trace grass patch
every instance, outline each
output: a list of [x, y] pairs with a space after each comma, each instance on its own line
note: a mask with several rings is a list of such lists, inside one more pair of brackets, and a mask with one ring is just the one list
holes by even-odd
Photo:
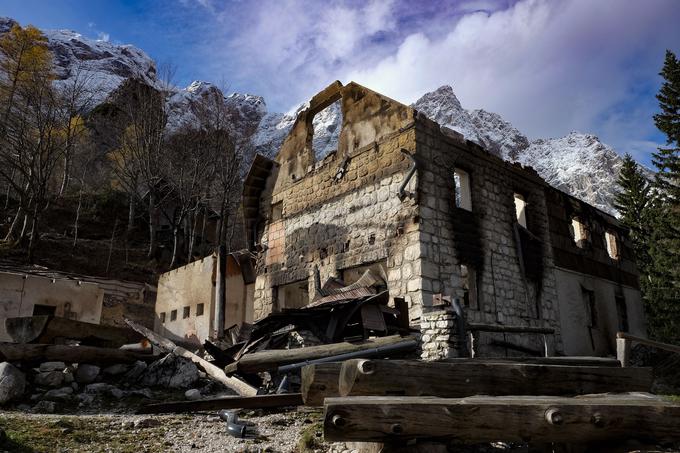
[[323, 415], [321, 411], [310, 411], [307, 415], [308, 419], [304, 421], [308, 423], [300, 430], [298, 442], [296, 448], [296, 453], [306, 453], [323, 448]]
[[164, 444], [162, 428], [152, 428], [137, 430], [131, 430], [123, 428], [117, 419], [110, 417], [89, 417], [85, 416], [61, 417], [4, 414], [0, 416], [0, 426], [6, 433], [7, 437], [4, 443], [0, 444], [0, 450], [22, 453], [33, 453], [51, 451], [87, 452], [108, 450], [124, 453], [136, 453], [140, 451], [153, 452], [162, 452], [167, 450]]

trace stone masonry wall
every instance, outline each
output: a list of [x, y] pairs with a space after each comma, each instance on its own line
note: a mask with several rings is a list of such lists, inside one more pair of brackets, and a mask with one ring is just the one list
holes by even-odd
[[[335, 178], [344, 159], [334, 153], [318, 164], [294, 184], [262, 201], [262, 217], [269, 217], [272, 205], [282, 203], [283, 238], [276, 234], [277, 247], [285, 250], [279, 262], [267, 261], [269, 230], [274, 223], [266, 222], [260, 237], [264, 250], [258, 258], [258, 275], [255, 286], [255, 320], [279, 308], [274, 299], [274, 287], [300, 281], [307, 281], [310, 300], [315, 296], [313, 273], [315, 265], [319, 268], [322, 284], [329, 276], [341, 277], [344, 269], [380, 262], [384, 263], [390, 297], [405, 297], [409, 302], [411, 319], [420, 316], [420, 298], [421, 282], [419, 262], [420, 254], [418, 207], [413, 197], [406, 197], [403, 201], [398, 198], [399, 188], [411, 162], [400, 149], [413, 151], [415, 147], [415, 131], [412, 127], [351, 153], [344, 165], [345, 171], [341, 178]], [[405, 189], [413, 193], [418, 182], [415, 176]]]
[[[464, 264], [476, 272], [477, 304], [465, 308], [468, 321], [523, 326], [554, 327], [557, 333], [552, 343], [560, 350], [559, 328], [556, 289], [543, 189], [544, 183], [531, 172], [498, 159], [472, 143], [464, 141], [452, 134], [445, 135], [435, 123], [419, 115], [416, 128], [417, 154], [420, 163], [419, 172], [420, 233], [422, 252], [423, 297], [427, 300], [437, 293], [463, 298], [460, 264]], [[493, 340], [505, 342], [540, 352], [543, 346], [536, 335], [481, 333], [478, 348], [483, 355], [506, 353], [505, 348], [494, 348], [489, 345]], [[514, 200], [514, 192], [521, 192], [528, 202], [528, 231], [523, 233], [526, 237], [533, 237], [532, 248], [523, 251], [534, 253], [523, 259], [527, 278], [523, 278], [519, 251], [522, 247], [515, 229], [516, 218]], [[460, 168], [469, 173], [472, 204], [471, 212], [455, 206], [454, 168]]]

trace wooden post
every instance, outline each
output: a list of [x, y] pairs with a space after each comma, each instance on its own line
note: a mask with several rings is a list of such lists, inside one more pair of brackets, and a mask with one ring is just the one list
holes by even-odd
[[621, 364], [622, 367], [628, 367], [630, 363], [631, 340], [624, 338], [616, 338], [617, 350], [617, 358]]
[[301, 372], [302, 382], [301, 391], [304, 404], [308, 406], [323, 406], [324, 398], [340, 396], [338, 387], [339, 377], [342, 365], [342, 362], [330, 362], [326, 363], [305, 366]]

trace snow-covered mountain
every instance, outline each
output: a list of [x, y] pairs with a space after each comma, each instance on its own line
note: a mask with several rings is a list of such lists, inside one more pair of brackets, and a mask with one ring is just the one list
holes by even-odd
[[464, 135], [467, 139], [478, 143], [494, 154], [506, 160], [519, 162], [524, 165], [533, 167], [548, 183], [607, 212], [614, 214], [613, 201], [617, 189], [616, 180], [623, 161], [622, 157], [609, 146], [601, 142], [595, 135], [573, 132], [563, 137], [530, 141], [527, 137], [497, 114], [481, 110], [464, 110], [450, 86], [444, 86], [421, 97], [413, 106], [431, 119]]
[[[48, 46], [54, 57], [53, 63], [56, 76], [56, 84], [71, 85], [75, 83], [93, 88], [92, 99], [95, 103], [102, 101], [125, 80], [129, 78], [137, 78], [152, 86], [158, 87], [156, 64], [147, 54], [140, 49], [131, 45], [116, 45], [106, 41], [89, 39], [76, 32], [68, 30], [44, 30], [43, 32], [48, 39]], [[0, 17], [0, 35], [9, 31], [17, 22], [10, 18]]]
[[[497, 114], [481, 110], [465, 110], [450, 86], [444, 86], [421, 97], [412, 106], [438, 123], [460, 132], [468, 139], [478, 143], [492, 153], [506, 160], [519, 162], [532, 167], [549, 183], [603, 210], [614, 213], [613, 198], [616, 188], [616, 179], [623, 158], [593, 135], [573, 132], [564, 137], [530, 141], [524, 134]], [[165, 85], [158, 79], [155, 62], [140, 49], [130, 45], [117, 45], [103, 41], [88, 39], [72, 30], [44, 31], [54, 56], [58, 84], [72, 83], [76, 77], [87, 79], [91, 85], [100, 87], [97, 100], [102, 100], [128, 78], [133, 77], [161, 90]], [[219, 88], [207, 82], [194, 82], [181, 90], [172, 87], [168, 102], [169, 123], [171, 130], [185, 123], [195, 123], [200, 99], [210, 96], [223, 102], [229, 117], [231, 132], [238, 146], [247, 146], [271, 158], [277, 152], [299, 113], [308, 106], [304, 103], [287, 113], [271, 112], [261, 96], [235, 93], [225, 96]], [[336, 148], [342, 120], [340, 107], [337, 102], [314, 117], [314, 147], [318, 160]], [[0, 34], [7, 33], [16, 22], [8, 18], [0, 18]]]

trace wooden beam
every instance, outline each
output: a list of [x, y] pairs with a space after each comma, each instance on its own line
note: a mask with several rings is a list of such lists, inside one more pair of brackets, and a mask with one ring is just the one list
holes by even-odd
[[49, 361], [59, 361], [70, 363], [108, 364], [121, 363], [132, 363], [138, 360], [151, 361], [158, 359], [158, 356], [147, 353], [141, 353], [112, 348], [104, 348], [89, 346], [55, 345], [47, 344], [0, 344], [0, 361], [16, 362], [20, 361], [34, 363]]
[[298, 406], [303, 404], [301, 393], [291, 393], [289, 394], [283, 394], [261, 395], [245, 397], [240, 396], [219, 398], [204, 399], [195, 401], [183, 401], [149, 404], [141, 407], [136, 413], [140, 414], [175, 413], [183, 413], [203, 411], [211, 411], [223, 409], [248, 409], [271, 408], [293, 406]]
[[244, 373], [252, 373], [275, 370], [280, 366], [322, 358], [332, 357], [342, 354], [372, 350], [379, 347], [394, 345], [404, 342], [412, 342], [415, 348], [416, 344], [413, 337], [402, 337], [398, 335], [380, 337], [359, 343], [350, 343], [346, 342], [327, 344], [296, 349], [282, 350], [270, 350], [245, 354], [235, 363], [224, 368], [227, 373], [239, 372]]
[[466, 329], [470, 331], [495, 332], [512, 333], [526, 333], [549, 334], [554, 334], [555, 332], [554, 328], [550, 328], [529, 326], [515, 326], [495, 324], [471, 323], [466, 325]]
[[171, 341], [152, 331], [143, 326], [137, 324], [132, 321], [125, 319], [126, 323], [133, 329], [141, 334], [158, 347], [166, 351], [185, 358], [189, 359], [205, 371], [210, 378], [224, 385], [242, 396], [253, 396], [257, 394], [257, 389], [242, 381], [234, 377], [226, 376], [223, 370], [193, 353], [181, 347], [176, 345]]
[[416, 397], [357, 397], [329, 398], [325, 400], [324, 436], [326, 441], [397, 441], [416, 438], [450, 438], [465, 442], [475, 443], [499, 441], [514, 442], [582, 442], [633, 439], [661, 441], [680, 441], [680, 406], [647, 394], [626, 394], [622, 395], [592, 395], [573, 398], [528, 396], [485, 397], [479, 396], [459, 399]]
[[610, 367], [620, 367], [621, 363], [617, 359], [604, 357], [572, 356], [553, 356], [551, 357], [517, 357], [507, 358], [503, 357], [465, 358], [449, 358], [441, 360], [450, 363], [520, 363], [569, 366], [587, 366]]
[[655, 341], [621, 332], [617, 332], [617, 339], [623, 339], [653, 347], [667, 351], [676, 353], [680, 354], [680, 346]]
[[324, 398], [340, 396], [338, 385], [342, 362], [329, 362], [325, 363], [305, 366], [301, 372], [302, 383], [301, 388], [302, 397], [305, 405], [310, 406], [323, 406]]
[[26, 317], [15, 317], [5, 319], [6, 331], [15, 343], [31, 343], [50, 344], [59, 339], [65, 339], [78, 340], [85, 345], [104, 347], [119, 347], [123, 345], [138, 342], [142, 339], [141, 335], [131, 329], [90, 323], [52, 316], [30, 316]]
[[513, 363], [437, 362], [398, 360], [374, 360], [356, 359], [344, 362], [340, 371], [338, 391], [341, 396], [373, 395], [378, 396], [391, 395], [452, 397], [464, 397], [474, 395], [573, 395], [593, 393], [638, 391], [650, 391], [653, 377], [651, 368], [578, 367], [571, 366]]

